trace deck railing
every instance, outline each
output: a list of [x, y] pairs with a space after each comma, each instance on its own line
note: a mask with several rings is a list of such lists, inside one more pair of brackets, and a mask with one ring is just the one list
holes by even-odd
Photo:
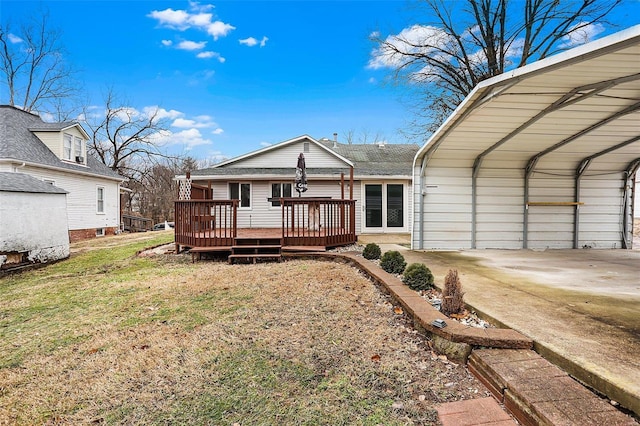
[[336, 247], [355, 243], [357, 239], [355, 229], [355, 200], [332, 199], [326, 198], [302, 198], [281, 198], [282, 212], [282, 226], [284, 246], [315, 246]]
[[205, 247], [232, 246], [234, 239], [237, 235], [237, 214], [238, 200], [183, 200], [175, 202], [175, 244], [191, 247]]

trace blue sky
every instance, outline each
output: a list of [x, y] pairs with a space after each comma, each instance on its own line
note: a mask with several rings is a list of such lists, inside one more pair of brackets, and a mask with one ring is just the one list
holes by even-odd
[[[237, 156], [305, 133], [317, 138], [332, 136], [335, 131], [341, 141], [350, 130], [357, 139], [378, 137], [390, 143], [407, 142], [398, 131], [410, 118], [397, 88], [381, 84], [388, 70], [367, 67], [374, 47], [367, 38], [375, 30], [383, 35], [396, 34], [416, 23], [408, 3], [404, 1], [225, 1], [196, 3], [185, 1], [146, 1], [0, 0], [0, 12], [3, 22], [9, 19], [14, 27], [43, 6], [50, 12], [50, 25], [63, 29], [63, 45], [70, 54], [69, 60], [80, 72], [79, 77], [92, 105], [100, 106], [107, 90], [111, 87], [124, 103], [140, 111], [157, 106], [163, 109], [171, 126], [171, 150], [210, 160]], [[640, 22], [640, 1], [630, 0], [615, 14], [621, 29]]]

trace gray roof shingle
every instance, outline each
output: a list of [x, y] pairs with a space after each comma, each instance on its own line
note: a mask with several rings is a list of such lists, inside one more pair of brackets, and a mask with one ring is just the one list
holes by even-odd
[[96, 175], [109, 178], [123, 178], [91, 155], [87, 155], [86, 166], [61, 161], [32, 131], [52, 131], [61, 130], [77, 123], [72, 122], [56, 123], [45, 123], [38, 116], [8, 105], [0, 105], [0, 159], [9, 159], [28, 162]]
[[[414, 157], [421, 146], [414, 144], [385, 144], [381, 146], [377, 144], [343, 144], [328, 140], [320, 140], [319, 142], [332, 151], [354, 163], [355, 174], [359, 176], [411, 176]], [[250, 168], [228, 167], [213, 167], [190, 172], [192, 176], [236, 176], [277, 175], [288, 176], [294, 173], [295, 168]], [[349, 174], [349, 168], [307, 168], [307, 176]]]
[[61, 194], [69, 193], [62, 189], [26, 174], [9, 172], [0, 172], [0, 192], [17, 192], [38, 193]]

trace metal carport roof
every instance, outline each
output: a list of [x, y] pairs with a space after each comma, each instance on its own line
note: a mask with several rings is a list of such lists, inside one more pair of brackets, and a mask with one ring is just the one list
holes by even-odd
[[[522, 245], [526, 249], [529, 207], [533, 205], [560, 204], [575, 206], [574, 219], [574, 249], [578, 246], [581, 183], [584, 177], [598, 175], [620, 180], [620, 173], [626, 179], [624, 199], [623, 232], [623, 246], [628, 246], [627, 236], [633, 213], [631, 204], [634, 174], [640, 166], [640, 25], [482, 82], [469, 95], [417, 153], [414, 162], [416, 193], [425, 195], [425, 171], [432, 164], [471, 169], [471, 247], [476, 248], [478, 178], [488, 170], [518, 169], [523, 182], [522, 205]], [[563, 202], [536, 200], [529, 194], [532, 175], [543, 173], [557, 174], [572, 180], [572, 198]], [[422, 239], [424, 199], [415, 206], [418, 210], [414, 216]]]

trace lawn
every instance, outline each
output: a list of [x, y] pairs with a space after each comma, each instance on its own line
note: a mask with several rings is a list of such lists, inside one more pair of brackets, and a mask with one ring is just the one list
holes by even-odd
[[171, 231], [100, 239], [75, 245], [70, 259], [42, 268], [0, 278], [0, 424], [153, 424], [274, 425], [291, 424], [362, 425], [439, 424], [434, 406], [441, 402], [485, 396], [487, 391], [463, 367], [449, 362], [431, 351], [430, 343], [411, 328], [407, 319], [389, 298], [354, 268], [343, 264], [322, 261], [300, 260], [252, 265], [229, 265], [225, 262], [203, 261], [192, 264], [189, 255], [136, 256], [139, 250], [171, 241]]

